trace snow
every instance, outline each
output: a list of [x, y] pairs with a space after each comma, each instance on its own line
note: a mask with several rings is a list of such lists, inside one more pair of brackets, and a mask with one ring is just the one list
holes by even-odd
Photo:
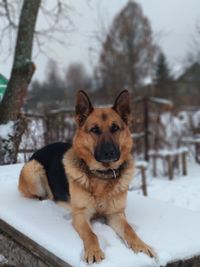
[[192, 130], [191, 127], [189, 120], [189, 116], [184, 112], [179, 113], [178, 116], [174, 116], [171, 112], [165, 112], [160, 115], [160, 119], [163, 131], [162, 136], [164, 143], [163, 142], [164, 147], [169, 149], [176, 148], [178, 143], [179, 145], [181, 140], [181, 139], [186, 136], [190, 135]]
[[0, 267], [1, 265], [2, 264], [6, 264], [8, 262], [4, 256], [0, 254]]
[[200, 111], [198, 111], [194, 113], [193, 116], [193, 121], [194, 127], [199, 128], [200, 126]]
[[196, 136], [190, 137], [191, 136], [187, 137], [184, 137], [180, 140], [184, 143], [200, 143], [200, 137], [194, 137]]
[[184, 128], [181, 120], [173, 115], [171, 112], [166, 112], [161, 115], [161, 121], [164, 126], [165, 126], [166, 138], [168, 141], [171, 138], [175, 138], [175, 139], [179, 138], [182, 134], [184, 130], [183, 128]]
[[152, 85], [152, 81], [153, 81], [151, 76], [148, 76], [144, 78], [142, 82], [143, 85], [145, 86]]
[[141, 160], [137, 160], [135, 164], [136, 167], [141, 168], [141, 167], [146, 168], [148, 167], [148, 162], [146, 161]]
[[7, 138], [12, 135], [13, 131], [14, 122], [12, 121], [10, 121], [6, 124], [4, 124], [0, 125], [0, 138], [5, 140], [9, 139]]
[[[174, 180], [170, 181], [165, 177], [152, 179], [148, 188], [149, 197], [145, 198], [136, 191], [129, 192], [126, 212], [128, 220], [135, 229], [139, 236], [147, 243], [152, 246], [158, 255], [158, 262], [141, 253], [136, 255], [129, 249], [125, 245], [110, 227], [98, 221], [92, 223], [92, 228], [99, 238], [101, 246], [107, 258], [97, 265], [100, 267], [132, 267], [133, 265], [139, 267], [146, 267], [166, 265], [166, 263], [180, 259], [186, 259], [200, 254], [200, 233], [199, 229], [200, 213], [200, 182], [199, 175], [200, 167], [194, 163], [190, 162], [189, 167], [190, 175], [186, 177], [178, 177]], [[1, 185], [0, 190], [0, 218], [7, 222], [71, 265], [77, 267], [84, 267], [89, 266], [81, 260], [83, 252], [83, 244], [71, 223], [71, 217], [69, 212], [58, 206], [52, 201], [42, 201], [23, 198], [17, 190], [18, 175], [23, 164], [18, 164], [10, 166], [0, 166], [0, 181]]]
[[178, 80], [183, 74], [185, 70], [185, 68], [183, 67], [184, 66], [179, 64], [177, 65], [172, 66], [172, 74], [174, 78], [174, 79]]
[[200, 111], [198, 106], [196, 109], [197, 110], [190, 110], [184, 111], [184, 110], [179, 112], [178, 115], [178, 117], [182, 123], [185, 128], [186, 131], [185, 132], [188, 136], [191, 133], [194, 128], [197, 128], [197, 130], [200, 126]]
[[139, 138], [146, 136], [145, 135], [145, 133], [143, 132], [139, 132], [141, 133], [133, 133], [131, 134], [132, 138], [136, 139]]
[[150, 100], [155, 103], [160, 104], [168, 105], [172, 107], [173, 107], [174, 103], [173, 105], [173, 102], [167, 99], [155, 97], [150, 97]]
[[150, 156], [154, 156], [155, 155], [163, 157], [170, 156], [180, 155], [181, 154], [185, 152], [188, 152], [188, 148], [183, 146], [184, 147], [182, 147], [175, 149], [161, 149], [157, 151], [153, 150], [150, 150], [149, 153]]
[[158, 200], [164, 201], [174, 205], [178, 207], [184, 208], [200, 213], [200, 181], [199, 177], [200, 169], [200, 165], [193, 162], [189, 162], [188, 166], [189, 176], [184, 176], [176, 174], [175, 179], [171, 181], [166, 177], [160, 177], [152, 178], [150, 173], [147, 175], [149, 179], [148, 182], [148, 197]]

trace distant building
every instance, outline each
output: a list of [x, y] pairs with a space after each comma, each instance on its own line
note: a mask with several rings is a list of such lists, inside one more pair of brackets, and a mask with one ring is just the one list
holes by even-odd
[[177, 78], [175, 82], [176, 90], [176, 99], [182, 103], [180, 104], [189, 105], [200, 105], [200, 65], [199, 63], [195, 63], [188, 68], [187, 68], [183, 74]]
[[153, 96], [161, 98], [165, 98], [173, 101], [176, 106], [200, 106], [200, 65], [199, 63], [195, 63], [186, 69], [184, 71], [183, 68], [179, 69], [179, 73], [176, 73], [171, 80], [167, 81], [161, 85], [151, 84], [147, 86], [144, 86], [139, 92], [140, 95], [145, 96]]
[[0, 101], [1, 101], [3, 97], [7, 87], [8, 80], [1, 74], [0, 75]]

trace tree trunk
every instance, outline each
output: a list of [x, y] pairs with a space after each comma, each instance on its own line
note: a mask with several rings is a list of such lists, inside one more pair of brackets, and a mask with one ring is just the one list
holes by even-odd
[[0, 164], [11, 163], [16, 162], [16, 151], [18, 150], [19, 140], [21, 136], [24, 129], [25, 124], [21, 122], [20, 115], [20, 110], [23, 105], [27, 90], [28, 86], [30, 82], [35, 69], [33, 62], [31, 62], [32, 56], [33, 39], [36, 21], [41, 0], [36, 0], [32, 1], [28, 0], [24, 0], [21, 12], [19, 23], [15, 53], [11, 75], [6, 92], [0, 106], [0, 125], [4, 124], [5, 126], [9, 121], [13, 121], [13, 133], [7, 138], [3, 140], [0, 132], [0, 143], [1, 147], [0, 152]]

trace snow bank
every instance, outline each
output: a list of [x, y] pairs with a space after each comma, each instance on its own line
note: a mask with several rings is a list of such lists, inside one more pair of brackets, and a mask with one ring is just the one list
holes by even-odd
[[[152, 174], [150, 172], [147, 174], [148, 180], [148, 197], [161, 201], [165, 201], [178, 207], [184, 208], [200, 213], [200, 179], [199, 175], [200, 171], [200, 165], [193, 162], [188, 162], [188, 171], [189, 175], [185, 176], [180, 175], [176, 174], [175, 180], [171, 181], [166, 177], [161, 177], [160, 174], [157, 178], [152, 178]], [[158, 174], [159, 172], [159, 166], [162, 170], [162, 165], [158, 165]], [[157, 162], [160, 163], [162, 162]]]
[[150, 97], [150, 100], [155, 103], [159, 104], [168, 105], [172, 107], [173, 107], [174, 104], [173, 103], [171, 100], [161, 98], [155, 97]]
[[[157, 155], [163, 157], [168, 156], [172, 156], [179, 155], [185, 152], [188, 152], [188, 148], [186, 147], [179, 147], [181, 148], [173, 149], [162, 149], [155, 151], [157, 150], [150, 150], [149, 152], [149, 156], [153, 156]], [[137, 163], [136, 161], [136, 165], [137, 167]]]
[[14, 122], [12, 121], [10, 121], [6, 124], [0, 125], [0, 138], [5, 140], [9, 139], [7, 138], [12, 135], [13, 131]]
[[168, 141], [170, 138], [174, 138], [175, 139], [179, 138], [184, 131], [184, 128], [181, 120], [178, 118], [172, 115], [172, 113], [168, 112], [166, 112], [161, 115], [161, 122], [165, 127], [166, 137]]
[[4, 256], [0, 254], [0, 266], [3, 264], [9, 263], [8, 262]]
[[148, 166], [148, 162], [147, 161], [139, 160], [135, 162], [135, 166], [139, 168], [144, 167], [142, 168], [147, 168]]
[[[92, 228], [98, 236], [101, 246], [105, 253], [106, 259], [101, 262], [97, 267], [133, 267], [131, 266], [144, 267], [159, 266], [175, 260], [189, 258], [200, 254], [200, 233], [199, 229], [200, 213], [194, 212], [184, 209], [177, 208], [169, 204], [151, 199], [142, 197], [131, 191], [128, 196], [128, 203], [126, 211], [129, 222], [135, 227], [136, 231], [142, 239], [155, 249], [158, 255], [159, 263], [141, 253], [137, 255], [127, 248], [117, 235], [113, 231], [110, 227], [100, 222], [96, 222], [92, 224]], [[83, 251], [83, 245], [78, 235], [72, 226], [70, 214], [60, 207], [50, 201], [42, 201], [27, 199], [23, 198], [17, 190], [18, 177], [22, 164], [8, 166], [0, 166], [0, 218], [4, 220], [28, 236], [71, 265], [77, 267], [87, 266], [81, 259]]]
[[194, 127], [199, 128], [200, 126], [200, 111], [198, 111], [194, 113], [193, 116], [193, 121]]

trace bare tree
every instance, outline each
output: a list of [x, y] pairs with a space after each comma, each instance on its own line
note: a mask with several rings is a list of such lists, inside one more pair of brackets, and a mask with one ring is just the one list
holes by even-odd
[[143, 14], [141, 7], [135, 1], [129, 1], [125, 7], [121, 11], [114, 19], [109, 32], [103, 45], [98, 66], [96, 70], [97, 75], [102, 83], [102, 87], [106, 88], [111, 91], [114, 90], [118, 91], [125, 87], [131, 88], [135, 90], [140, 87], [146, 77], [151, 76], [152, 78], [152, 73], [155, 62], [156, 48], [157, 48], [153, 40], [150, 23], [148, 19]]
[[186, 68], [190, 67], [191, 65], [195, 63], [199, 63], [200, 65], [200, 20], [199, 20], [196, 22], [194, 34], [191, 35], [189, 46], [189, 50], [186, 56], [186, 58], [184, 64]]
[[[30, 82], [35, 69], [34, 63], [32, 61], [32, 54], [34, 37], [39, 41], [39, 36], [42, 32], [36, 31], [35, 27], [40, 7], [42, 12], [46, 13], [47, 16], [53, 15], [55, 26], [51, 30], [47, 28], [43, 33], [47, 38], [51, 38], [51, 34], [57, 29], [61, 16], [66, 10], [66, 4], [60, 0], [56, 0], [56, 8], [51, 11], [47, 11], [43, 5], [41, 5], [41, 0], [36, 0], [32, 1], [26, 0], [22, 1], [18, 0], [3, 0], [0, 5], [0, 12], [6, 21], [6, 22], [2, 31], [3, 37], [8, 31], [10, 34], [13, 30], [17, 31], [17, 39], [15, 48], [13, 64], [10, 78], [6, 92], [0, 105], [0, 125], [1, 129], [4, 129], [12, 126], [8, 136], [4, 136], [2, 137], [0, 132], [0, 164], [11, 163], [15, 162], [19, 143], [25, 124], [20, 118], [19, 114], [25, 98], [28, 86]], [[14, 15], [17, 17], [16, 13], [14, 13], [17, 4], [21, 7], [19, 21], [20, 22], [16, 23], [17, 19], [13, 21]]]
[[72, 101], [74, 100], [76, 92], [81, 89], [84, 90], [90, 90], [91, 84], [91, 78], [87, 72], [87, 71], [84, 65], [80, 63], [74, 63], [70, 64], [66, 72], [66, 82], [68, 97], [69, 100]]
[[[59, 0], [51, 1], [44, 0], [40, 2], [37, 27], [34, 28], [34, 46], [36, 55], [41, 52], [48, 56], [46, 52], [46, 48], [49, 47], [52, 42], [57, 42], [62, 45], [66, 43], [65, 40], [64, 35], [74, 30], [73, 23], [70, 18], [69, 13], [73, 11], [72, 7], [68, 5], [67, 1], [63, 0]], [[0, 47], [3, 52], [4, 50], [5, 57], [7, 58], [9, 54], [14, 53], [15, 47], [13, 46], [19, 26], [19, 19], [22, 7], [24, 0], [2, 0], [0, 3], [0, 14], [1, 18], [0, 31]]]
[[74, 63], [70, 64], [67, 70], [66, 76], [67, 86], [73, 87], [75, 90], [80, 89], [86, 89], [89, 78], [89, 76], [86, 70], [84, 65], [81, 63]]

